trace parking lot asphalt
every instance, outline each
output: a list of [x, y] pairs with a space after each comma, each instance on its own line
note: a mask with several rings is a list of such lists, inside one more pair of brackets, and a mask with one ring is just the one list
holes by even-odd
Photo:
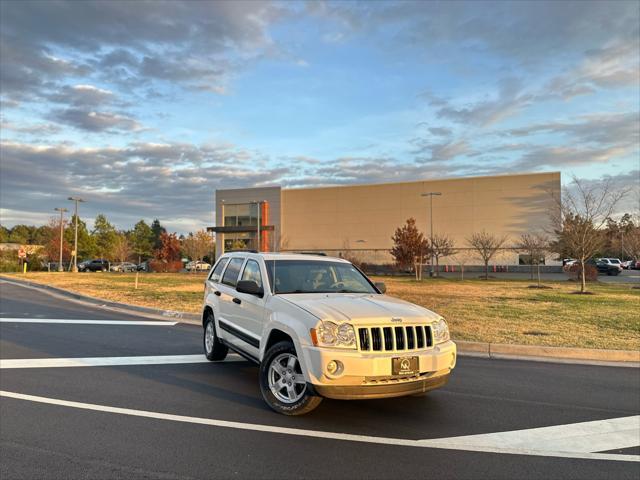
[[[316, 411], [304, 417], [285, 417], [268, 410], [259, 393], [256, 366], [234, 355], [221, 363], [207, 363], [201, 355], [201, 329], [195, 325], [149, 322], [145, 319], [87, 307], [0, 281], [0, 478], [14, 478], [506, 478], [639, 478], [640, 470], [640, 375], [637, 369], [470, 358], [460, 358], [449, 385], [426, 396], [369, 401], [324, 401]], [[61, 368], [54, 359], [71, 359], [73, 367]], [[76, 320], [76, 323], [52, 323], [49, 319]], [[467, 437], [508, 431], [503, 436]], [[80, 324], [78, 320], [111, 321]], [[554, 426], [558, 429], [531, 430]]]

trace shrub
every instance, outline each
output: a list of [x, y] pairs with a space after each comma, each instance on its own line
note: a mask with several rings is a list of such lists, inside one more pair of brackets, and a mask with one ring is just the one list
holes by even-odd
[[182, 262], [178, 260], [178, 261], [151, 260], [149, 263], [150, 270], [154, 272], [161, 273], [174, 273], [182, 271], [183, 266]]
[[[580, 281], [581, 277], [581, 266], [579, 263], [575, 263], [566, 268], [565, 271], [571, 280]], [[596, 268], [592, 265], [587, 264], [585, 267], [585, 281], [596, 281], [598, 276], [598, 272]]]
[[20, 267], [19, 260], [18, 261], [17, 251], [13, 250], [2, 250], [0, 253], [0, 272], [18, 272]]

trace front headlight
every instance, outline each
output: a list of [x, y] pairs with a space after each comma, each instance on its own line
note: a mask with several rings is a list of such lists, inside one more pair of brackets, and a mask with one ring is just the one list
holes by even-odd
[[352, 325], [345, 323], [339, 324], [329, 321], [322, 321], [320, 325], [316, 328], [311, 330], [311, 335], [314, 345], [318, 346], [335, 347], [356, 348], [355, 335], [355, 331]]
[[449, 329], [445, 320], [441, 319], [432, 325], [434, 341], [435, 344], [442, 343], [448, 341], [450, 337]]

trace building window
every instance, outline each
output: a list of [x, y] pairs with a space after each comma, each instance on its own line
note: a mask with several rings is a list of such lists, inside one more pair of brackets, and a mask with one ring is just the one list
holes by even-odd
[[225, 204], [224, 209], [224, 226], [258, 226], [258, 204], [244, 203], [246, 204]]
[[256, 249], [255, 232], [244, 232], [240, 233], [229, 233], [224, 235], [224, 251], [237, 250], [249, 250]]

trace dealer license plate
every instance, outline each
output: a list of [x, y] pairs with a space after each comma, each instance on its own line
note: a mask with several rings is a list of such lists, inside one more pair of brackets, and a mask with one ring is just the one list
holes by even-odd
[[411, 375], [419, 373], [419, 356], [408, 356], [406, 357], [396, 357], [392, 358], [392, 375]]

